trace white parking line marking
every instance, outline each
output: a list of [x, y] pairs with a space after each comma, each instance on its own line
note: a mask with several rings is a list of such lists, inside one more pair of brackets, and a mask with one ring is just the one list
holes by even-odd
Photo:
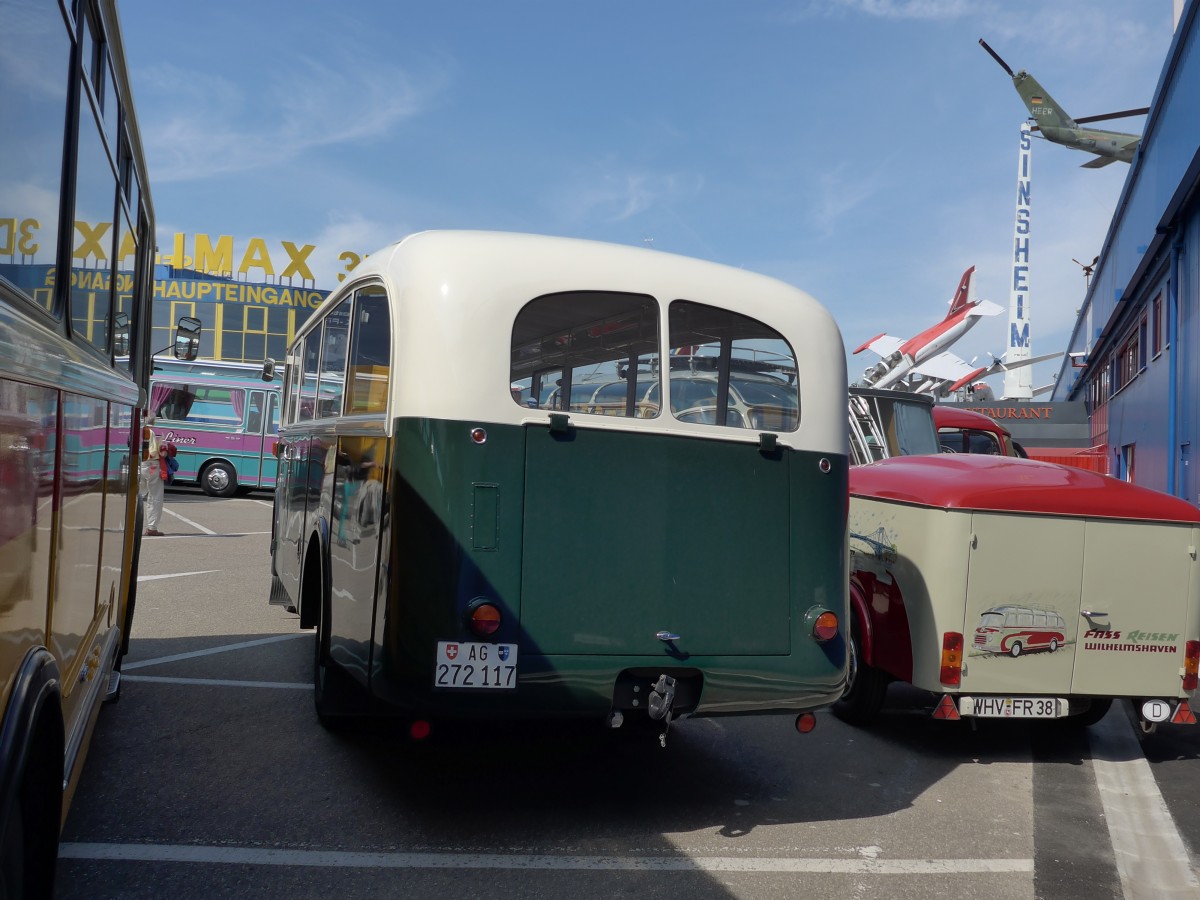
[[215, 532], [193, 521], [169, 508], [164, 507], [163, 511], [204, 533], [210, 535], [215, 535]]
[[135, 662], [127, 662], [122, 665], [122, 672], [161, 664], [211, 655], [284, 641], [302, 637], [311, 637], [311, 633], [303, 632], [292, 634], [276, 635], [270, 637], [221, 646]]
[[1125, 898], [1196, 897], [1200, 884], [1189, 863], [1189, 856], [1127, 717], [1114, 712], [1089, 731], [1094, 771]]
[[138, 682], [187, 685], [279, 689], [306, 690], [312, 690], [312, 683], [293, 683], [237, 680], [225, 679], [193, 678], [140, 675], [124, 675], [121, 682]]
[[60, 845], [59, 857], [71, 859], [293, 866], [340, 868], [539, 870], [762, 872], [879, 875], [995, 874], [1032, 874], [1033, 859], [835, 859], [795, 858], [562, 856], [537, 854], [455, 853], [381, 853], [297, 850], [204, 846], [67, 842]]
[[170, 578], [215, 573], [221, 570], [203, 570], [201, 571], [185, 572], [154, 575], [139, 575], [137, 579], [139, 583]]

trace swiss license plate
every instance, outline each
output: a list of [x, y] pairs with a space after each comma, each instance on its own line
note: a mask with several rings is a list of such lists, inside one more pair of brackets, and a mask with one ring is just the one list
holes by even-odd
[[962, 697], [960, 703], [960, 714], [966, 716], [1004, 718], [1058, 718], [1066, 715], [1069, 705], [1065, 699], [1049, 697], [1010, 697], [991, 696], [987, 697]]
[[434, 688], [483, 689], [514, 689], [517, 685], [517, 665], [518, 647], [513, 644], [503, 644], [439, 641], [437, 647], [434, 683]]

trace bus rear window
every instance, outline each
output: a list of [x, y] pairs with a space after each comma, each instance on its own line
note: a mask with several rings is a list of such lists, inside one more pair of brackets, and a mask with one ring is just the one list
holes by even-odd
[[545, 295], [529, 302], [519, 313], [513, 326], [509, 388], [513, 401], [525, 407], [595, 415], [647, 418], [657, 416], [660, 376], [658, 304], [651, 296], [612, 292], [582, 291]]
[[724, 309], [688, 301], [676, 301], [670, 305], [670, 367], [669, 394], [672, 415], [681, 422], [783, 432], [796, 430], [799, 426], [800, 404], [796, 358], [791, 346], [778, 332], [758, 320]]

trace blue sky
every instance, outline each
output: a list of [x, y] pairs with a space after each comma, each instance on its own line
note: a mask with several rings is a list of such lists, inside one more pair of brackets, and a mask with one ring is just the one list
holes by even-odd
[[[1149, 105], [1172, 37], [1172, 0], [605, 0], [446, 0], [439, 2], [219, 0], [188, 6], [154, 0], [120, 0], [119, 5], [163, 251], [175, 233], [233, 236], [237, 257], [251, 237], [261, 237], [285, 265], [281, 241], [317, 246], [309, 258], [321, 289], [335, 287], [342, 252], [368, 253], [411, 232], [434, 228], [481, 228], [574, 236], [653, 248], [761, 271], [805, 289], [832, 310], [849, 351], [882, 330], [906, 338], [941, 318], [963, 270], [976, 264], [978, 296], [1008, 306], [1019, 126], [1027, 114], [1010, 80], [976, 43], [982, 36], [1015, 69], [1026, 68], [1075, 117]], [[1033, 151], [1031, 293], [1033, 354], [1063, 350], [1085, 291], [1080, 266], [1099, 252], [1129, 166], [1079, 169], [1090, 156], [1038, 140]], [[954, 349], [963, 358], [1004, 350], [1007, 315], [983, 320]], [[1098, 126], [1138, 132], [1144, 120], [1136, 117]], [[851, 380], [876, 359], [865, 353], [850, 359]], [[1035, 385], [1046, 383], [1058, 366], [1035, 368]]]

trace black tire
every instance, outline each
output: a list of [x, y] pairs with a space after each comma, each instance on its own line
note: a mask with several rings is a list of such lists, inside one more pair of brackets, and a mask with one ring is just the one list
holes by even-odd
[[23, 771], [19, 778], [20, 790], [12, 799], [5, 821], [0, 822], [0, 897], [52, 897], [59, 840], [59, 812], [62, 803], [61, 780], [61, 751], [53, 747], [43, 731], [31, 746]]
[[230, 465], [221, 461], [214, 461], [205, 466], [199, 476], [199, 482], [201, 487], [208, 496], [224, 498], [232, 497], [238, 490], [238, 483], [236, 473]]
[[833, 713], [843, 721], [856, 726], [867, 726], [875, 720], [884, 704], [889, 678], [884, 672], [863, 662], [861, 627], [857, 618], [853, 617], [851, 639], [847, 648], [850, 656], [847, 688], [841, 699], [833, 705]]
[[1049, 651], [1052, 653], [1056, 652], [1059, 646], [1057, 639], [1051, 639], [1049, 646]]
[[1009, 655], [1013, 658], [1018, 658], [1021, 654], [1023, 648], [1021, 642], [1017, 641], [1010, 646]]
[[1097, 724], [1108, 714], [1113, 702], [1111, 698], [1096, 698], [1091, 701], [1091, 705], [1085, 712], [1068, 717], [1065, 722], [1070, 725], [1080, 727], [1089, 727]]
[[320, 603], [321, 613], [316, 629], [314, 644], [314, 707], [320, 724], [328, 730], [338, 732], [352, 730], [364, 724], [368, 705], [365, 693], [343, 669], [331, 659], [328, 606], [320, 600], [320, 594], [311, 594], [310, 589], [319, 591], [320, 575], [310, 571], [310, 565], [306, 563], [302, 591], [307, 595], [302, 598], [303, 603]]

